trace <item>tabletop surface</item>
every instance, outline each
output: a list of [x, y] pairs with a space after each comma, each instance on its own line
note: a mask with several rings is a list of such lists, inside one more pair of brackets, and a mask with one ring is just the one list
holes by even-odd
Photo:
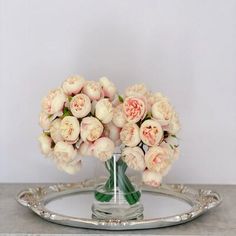
[[115, 235], [236, 235], [236, 185], [187, 185], [193, 188], [199, 188], [215, 190], [222, 196], [223, 200], [221, 205], [196, 219], [192, 221], [181, 225], [157, 229], [122, 231], [110, 231], [86, 229], [59, 225], [45, 221], [32, 212], [28, 209], [18, 204], [15, 199], [16, 195], [20, 190], [37, 186], [44, 186], [47, 184], [0, 184], [0, 235], [73, 235], [71, 234], [80, 235], [84, 235], [88, 234], [93, 235], [102, 235], [106, 234]]

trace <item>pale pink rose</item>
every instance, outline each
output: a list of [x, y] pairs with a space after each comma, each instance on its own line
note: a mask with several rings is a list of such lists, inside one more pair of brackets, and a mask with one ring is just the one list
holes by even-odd
[[74, 95], [79, 93], [82, 89], [85, 83], [85, 79], [83, 77], [77, 75], [69, 77], [63, 82], [62, 87], [65, 93], [65, 94], [70, 95], [74, 94]]
[[123, 127], [126, 122], [126, 120], [123, 110], [123, 104], [120, 104], [114, 108], [113, 111], [113, 116], [112, 120], [113, 122], [116, 126], [121, 128], [122, 127]]
[[103, 77], [99, 79], [99, 81], [101, 85], [103, 92], [104, 97], [108, 97], [110, 101], [111, 99], [111, 102], [114, 98], [116, 93], [116, 88], [114, 84], [107, 78], [105, 77]]
[[121, 128], [120, 128], [116, 126], [115, 126], [113, 122], [111, 122], [105, 125], [104, 133], [104, 136], [110, 138], [116, 145], [116, 146], [120, 145], [121, 141], [120, 140], [120, 134]]
[[53, 153], [55, 160], [59, 163], [68, 163], [75, 159], [77, 152], [72, 145], [62, 141], [58, 142], [55, 145]]
[[138, 97], [141, 96], [146, 96], [144, 97], [148, 96], [149, 93], [147, 89], [144, 84], [136, 84], [132, 86], [131, 86], [126, 89], [125, 94], [126, 97], [135, 96], [135, 97], [138, 96]]
[[46, 131], [48, 131], [50, 127], [51, 123], [51, 119], [50, 119], [48, 114], [44, 112], [41, 112], [40, 115], [39, 119], [39, 123], [42, 129]]
[[82, 142], [79, 147], [78, 151], [79, 155], [83, 156], [84, 157], [89, 157], [93, 156], [93, 145], [94, 147], [93, 143], [89, 142]]
[[62, 138], [63, 136], [64, 140], [68, 141], [73, 143], [77, 141], [79, 136], [80, 130], [80, 126], [79, 122], [77, 118], [72, 116], [67, 116], [62, 119], [60, 127]]
[[38, 139], [40, 146], [42, 154], [44, 154], [46, 156], [50, 156], [52, 152], [52, 148], [51, 147], [52, 143], [52, 139], [44, 133], [42, 133], [39, 137]]
[[139, 128], [137, 124], [131, 123], [126, 123], [122, 129], [120, 133], [120, 138], [123, 144], [127, 145], [125, 146], [133, 147], [137, 145], [141, 141], [140, 139], [139, 132]]
[[168, 125], [167, 126], [163, 126], [163, 129], [167, 131], [171, 134], [174, 135], [178, 133], [180, 129], [180, 124], [179, 119], [176, 113], [177, 112], [173, 112], [172, 116]]
[[61, 129], [60, 131], [61, 123], [61, 119], [57, 118], [59, 119], [55, 119], [52, 123], [49, 131], [50, 133], [50, 135], [52, 139], [54, 142], [55, 143], [60, 142], [58, 141], [63, 141], [64, 139], [61, 134]]
[[157, 172], [163, 175], [166, 170], [168, 169], [171, 164], [171, 160], [168, 154], [169, 154], [167, 150], [166, 149], [159, 146], [154, 146], [156, 147], [150, 147], [146, 153], [145, 156], [145, 162], [148, 169], [148, 170]]
[[77, 159], [74, 160], [68, 163], [66, 162], [57, 162], [57, 165], [58, 169], [72, 175], [73, 174], [74, 174], [81, 170], [82, 164], [81, 160]]
[[139, 147], [127, 147], [122, 150], [122, 158], [125, 163], [126, 163], [129, 168], [139, 171], [143, 171], [145, 168], [146, 167], [144, 159], [144, 154], [141, 148]]
[[146, 110], [145, 104], [143, 100], [139, 98], [135, 97], [128, 97], [124, 100], [123, 107], [124, 114], [125, 116], [127, 121], [129, 122], [136, 123], [142, 119], [143, 118], [144, 118]]
[[146, 120], [141, 124], [140, 131], [140, 137], [143, 142], [144, 143], [149, 146], [151, 146], [158, 145], [162, 139], [163, 137], [163, 131], [161, 126], [157, 121], [149, 119], [150, 120]]
[[94, 144], [94, 151], [93, 149], [94, 156], [102, 161], [106, 161], [111, 158], [115, 148], [114, 142], [110, 139], [106, 137], [102, 137], [102, 138], [97, 139]]
[[162, 126], [168, 125], [170, 122], [174, 112], [173, 108], [168, 101], [163, 99], [163, 100], [157, 102], [153, 104], [151, 109], [152, 115], [152, 117], [158, 121]]
[[81, 124], [81, 132], [80, 130], [81, 139], [84, 141], [90, 141], [92, 142], [96, 140], [102, 135], [103, 131], [103, 126], [102, 124], [97, 118], [93, 117], [86, 117], [82, 119]]
[[95, 110], [95, 115], [102, 123], [106, 124], [110, 122], [111, 122], [113, 115], [113, 108], [111, 102], [107, 99], [101, 99], [96, 103]]
[[161, 183], [162, 179], [162, 176], [158, 173], [152, 171], [146, 170], [143, 173], [142, 178], [144, 183], [147, 185], [154, 187], [159, 187]]
[[50, 115], [60, 111], [62, 110], [65, 103], [67, 99], [67, 98], [62, 89], [60, 87], [59, 89], [51, 90], [47, 96], [43, 98], [42, 103], [42, 111]]
[[91, 102], [89, 98], [89, 97], [84, 94], [76, 94], [72, 99], [70, 103], [70, 109], [73, 115], [78, 118], [82, 118], [89, 114], [89, 113], [91, 110]]
[[88, 96], [91, 100], [99, 100], [101, 97], [102, 93], [102, 89], [100, 83], [95, 81], [87, 81], [85, 84], [83, 89], [82, 92]]

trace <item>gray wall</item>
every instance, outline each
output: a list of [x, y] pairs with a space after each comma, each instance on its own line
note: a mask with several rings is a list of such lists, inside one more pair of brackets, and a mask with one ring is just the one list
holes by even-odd
[[57, 87], [66, 76], [76, 73], [82, 74], [89, 79], [97, 79], [104, 74], [115, 82], [121, 91], [129, 84], [143, 82], [154, 91], [160, 91], [169, 96], [179, 113], [182, 125], [181, 138], [181, 155], [165, 181], [170, 182], [199, 183], [215, 183], [236, 184], [236, 18], [236, 0], [181, 0], [177, 1], [159, 0], [99, 0], [52, 0], [48, 1], [34, 0], [0, 0], [0, 74], [1, 98], [0, 133], [0, 182], [33, 182], [74, 181], [93, 176], [95, 161], [91, 158], [85, 160], [85, 167], [78, 175], [70, 176], [57, 170], [52, 163], [40, 154], [36, 138], [40, 132], [38, 124], [38, 116], [40, 109], [40, 101], [50, 88]]

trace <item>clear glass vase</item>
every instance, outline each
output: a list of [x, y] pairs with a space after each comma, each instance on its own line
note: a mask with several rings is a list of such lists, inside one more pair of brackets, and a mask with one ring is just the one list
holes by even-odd
[[94, 202], [92, 206], [92, 212], [94, 218], [103, 219], [121, 219], [123, 220], [138, 219], [142, 218], [143, 214], [143, 206], [140, 201], [141, 199], [141, 190], [137, 182], [134, 181], [134, 179], [129, 177], [127, 173], [127, 166], [125, 162], [121, 159], [121, 154], [114, 154], [109, 160], [105, 162], [105, 166], [107, 175], [105, 182], [97, 186], [94, 193]]

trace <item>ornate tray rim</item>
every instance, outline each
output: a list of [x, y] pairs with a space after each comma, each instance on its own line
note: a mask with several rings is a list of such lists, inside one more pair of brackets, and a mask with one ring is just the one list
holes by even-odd
[[167, 217], [139, 220], [131, 220], [127, 221], [115, 220], [102, 220], [72, 217], [56, 213], [48, 210], [45, 206], [48, 202], [63, 195], [71, 194], [78, 191], [93, 191], [96, 182], [97, 185], [97, 180], [93, 179], [86, 180], [79, 183], [61, 184], [55, 184], [47, 186], [31, 188], [20, 191], [16, 196], [16, 200], [22, 205], [30, 209], [39, 216], [44, 219], [51, 222], [63, 225], [85, 228], [107, 230], [126, 230], [139, 229], [158, 228], [180, 224], [193, 220], [204, 213], [217, 206], [222, 202], [222, 198], [217, 192], [210, 190], [198, 189], [194, 189], [181, 184], [163, 184], [158, 188], [154, 188], [144, 185], [142, 187], [142, 191], [153, 192], [167, 195], [187, 202], [192, 208], [188, 211], [180, 214]]

